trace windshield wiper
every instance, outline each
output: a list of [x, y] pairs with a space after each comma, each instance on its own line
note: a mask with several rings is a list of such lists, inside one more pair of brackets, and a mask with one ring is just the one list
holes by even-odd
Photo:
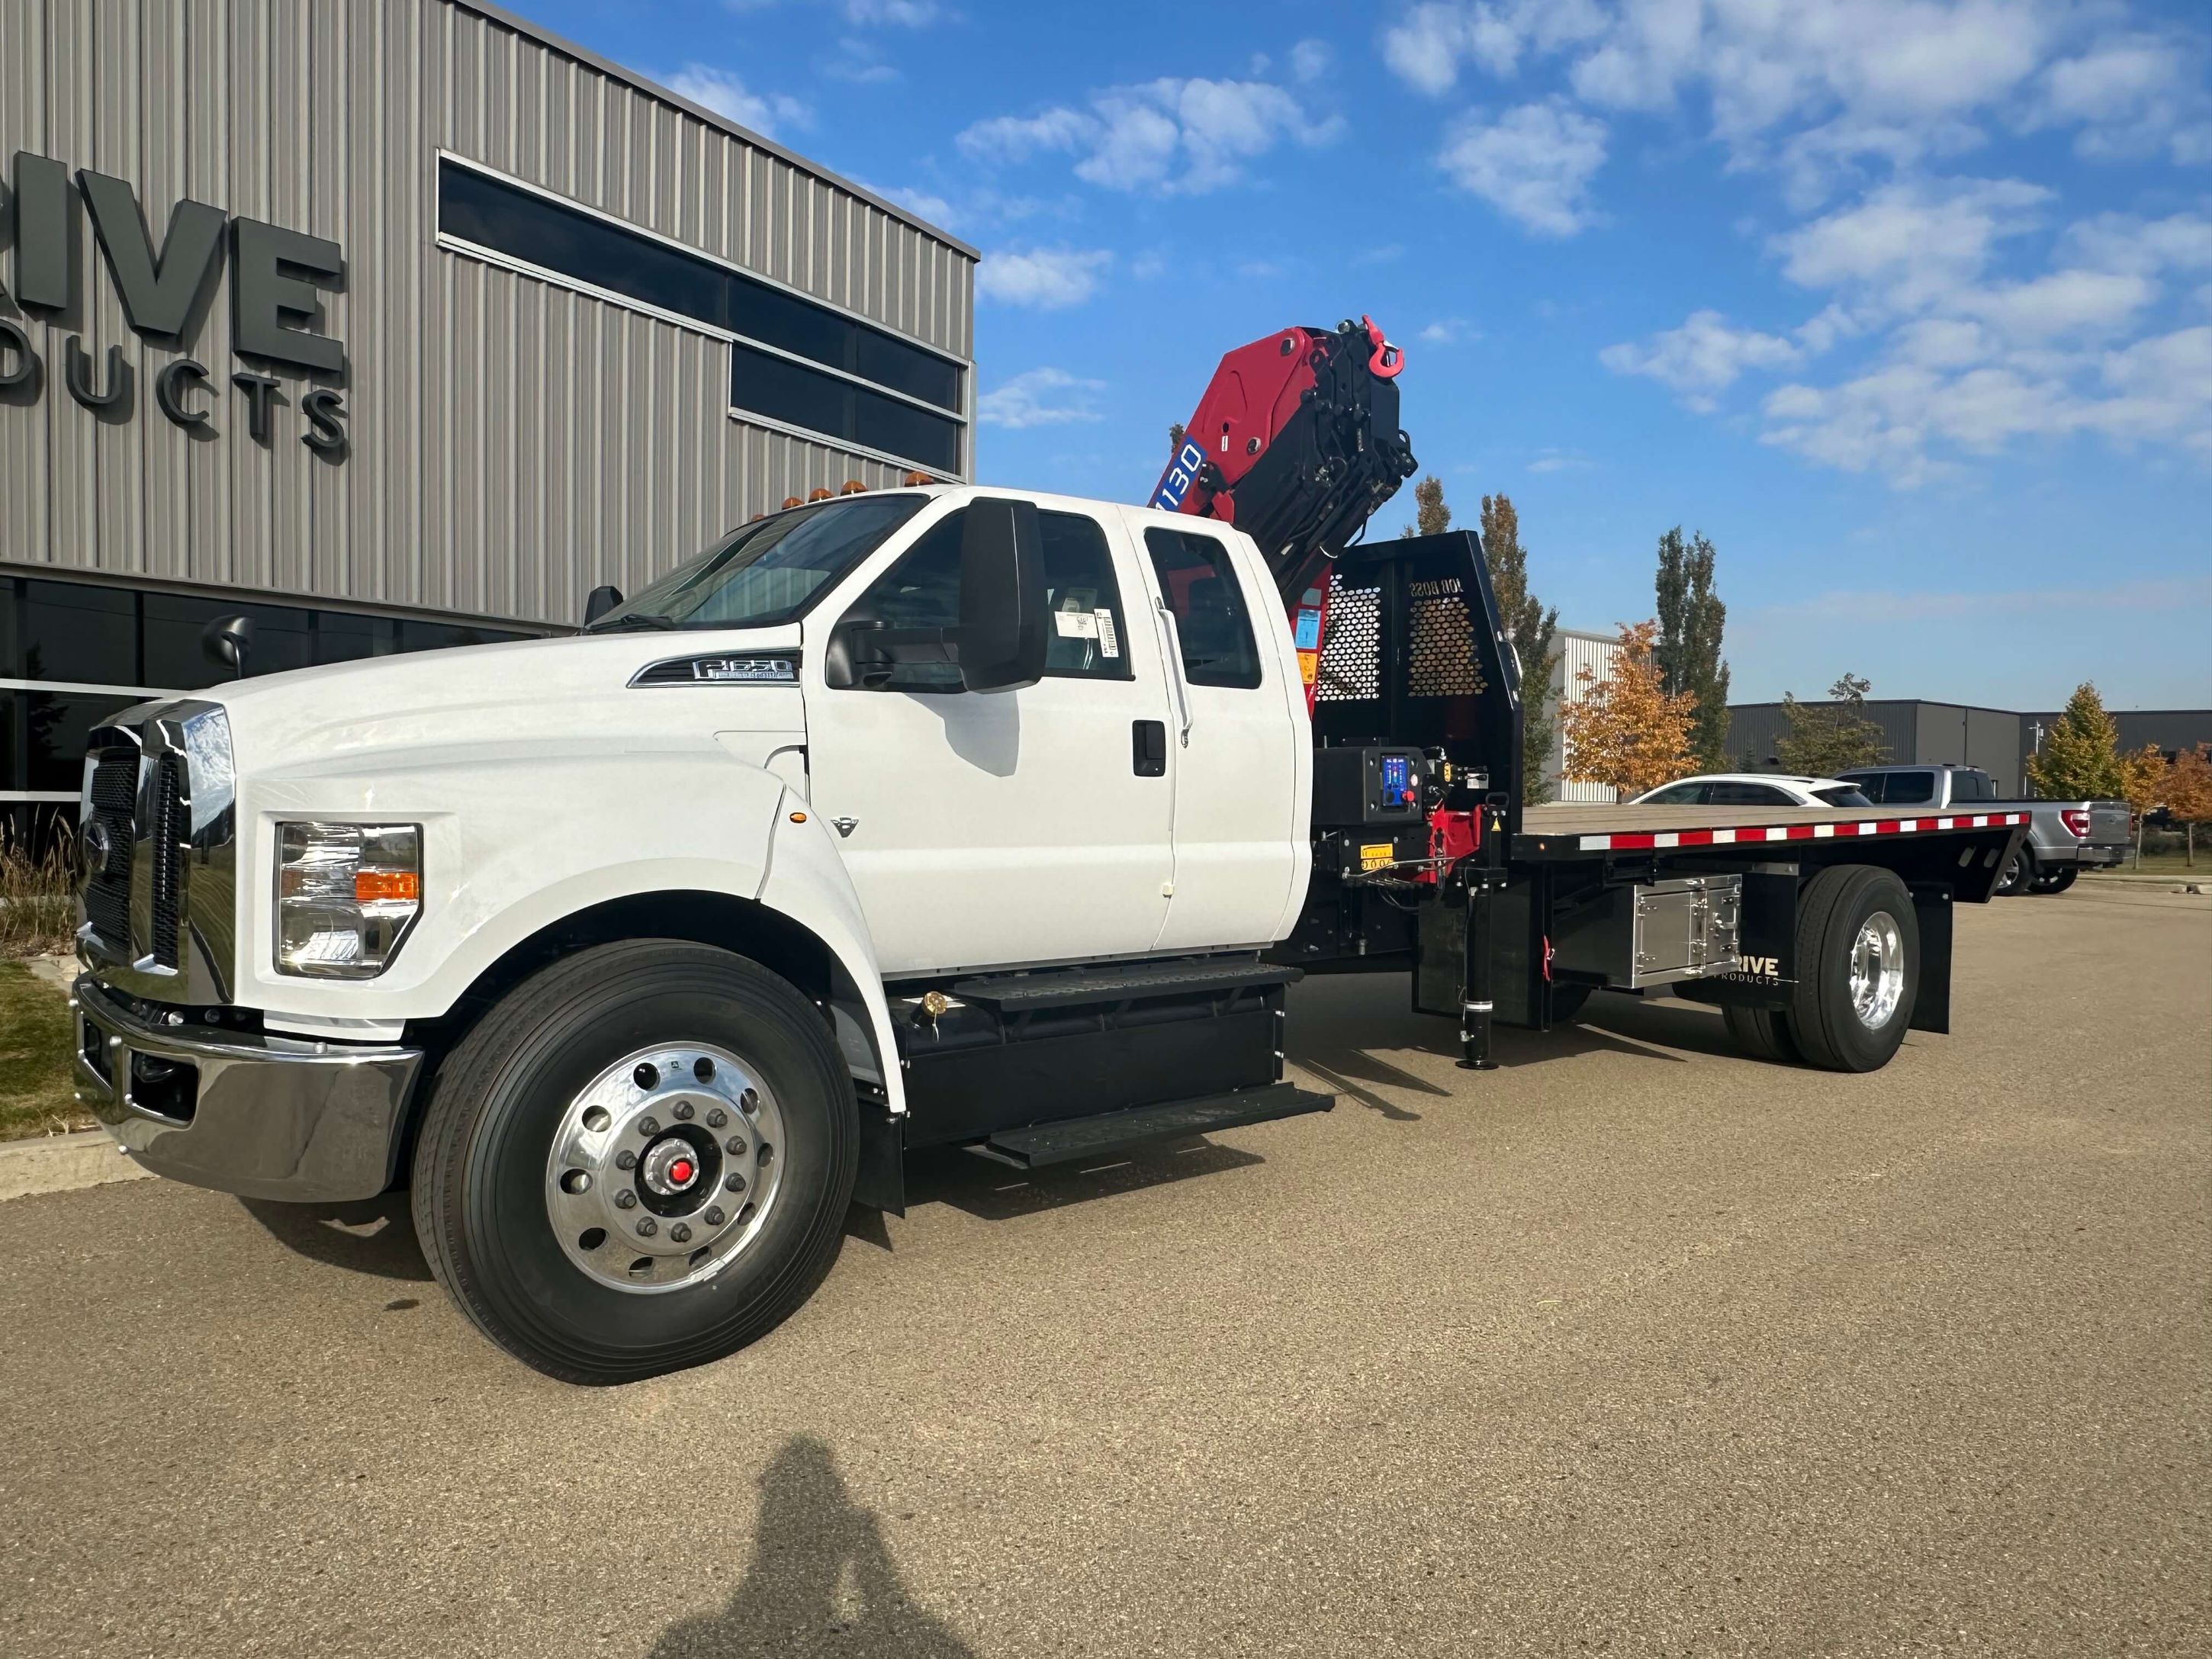
[[633, 613], [596, 624], [586, 631], [605, 633], [647, 630], [674, 630], [683, 626], [676, 619], [659, 613]]

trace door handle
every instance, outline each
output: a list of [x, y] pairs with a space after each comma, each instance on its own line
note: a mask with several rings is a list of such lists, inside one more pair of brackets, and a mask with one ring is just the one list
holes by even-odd
[[1167, 749], [1166, 727], [1164, 720], [1138, 720], [1133, 722], [1133, 769], [1135, 775], [1141, 777], [1162, 777], [1165, 773]]

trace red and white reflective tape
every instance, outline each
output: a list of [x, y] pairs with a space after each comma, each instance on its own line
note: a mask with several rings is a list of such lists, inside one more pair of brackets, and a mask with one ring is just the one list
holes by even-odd
[[1670, 832], [1626, 832], [1579, 836], [1581, 850], [1638, 850], [1905, 835], [1942, 830], [2011, 827], [2027, 823], [2029, 816], [2024, 812], [2001, 813], [1844, 822], [1826, 822], [1775, 826], [1686, 830]]

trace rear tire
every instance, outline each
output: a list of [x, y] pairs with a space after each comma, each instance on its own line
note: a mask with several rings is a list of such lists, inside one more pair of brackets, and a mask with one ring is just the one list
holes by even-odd
[[2039, 875], [2039, 865], [2033, 850], [2023, 842], [2004, 868], [1995, 890], [1995, 896], [2016, 896], [2030, 891]]
[[1800, 895], [1796, 946], [1798, 978], [1788, 1014], [1788, 1028], [1807, 1062], [1825, 1070], [1869, 1072], [1886, 1065], [1903, 1042], [1918, 990], [1920, 967], [1917, 915], [1909, 894], [1894, 872], [1869, 866], [1843, 866], [1820, 871]]
[[1803, 1064], [1803, 1056], [1790, 1030], [1786, 1012], [1780, 1010], [1730, 1005], [1723, 1005], [1723, 1012], [1727, 1030], [1738, 1048], [1754, 1059], [1787, 1064]]
[[[439, 1067], [415, 1153], [412, 1202], [416, 1229], [433, 1273], [479, 1330], [526, 1364], [566, 1382], [600, 1385], [635, 1380], [722, 1358], [763, 1335], [805, 1302], [834, 1261], [855, 1175], [859, 1138], [852, 1083], [817, 1009], [785, 981], [747, 959], [683, 940], [629, 940], [581, 951], [525, 981], [488, 1013]], [[721, 1066], [684, 1058], [672, 1065], [648, 1100], [644, 1054], [722, 1055]], [[632, 1233], [642, 1273], [588, 1269]], [[607, 1143], [580, 1185], [569, 1163], [585, 1164], [585, 1121]], [[582, 1214], [575, 1206], [605, 1202], [605, 1214]], [[686, 1256], [692, 1229], [708, 1243]], [[670, 1164], [687, 1191], [669, 1191]], [[696, 1154], [674, 1142], [696, 1134]]]
[[2074, 884], [2079, 874], [2078, 866], [2064, 866], [2045, 873], [2038, 878], [2032, 890], [2037, 894], [2048, 895], [2063, 893]]

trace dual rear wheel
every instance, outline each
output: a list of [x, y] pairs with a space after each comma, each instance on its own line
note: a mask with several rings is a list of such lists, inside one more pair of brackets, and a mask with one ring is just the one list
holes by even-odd
[[1871, 1072], [1887, 1063], [1903, 1041], [1919, 989], [1920, 958], [1917, 921], [1909, 892], [1895, 873], [1872, 866], [1845, 866], [1823, 870], [1799, 894], [1795, 949], [1799, 976], [1784, 1009], [1725, 1006], [1726, 1025], [1738, 1046], [1756, 1057], [1845, 1072]]

